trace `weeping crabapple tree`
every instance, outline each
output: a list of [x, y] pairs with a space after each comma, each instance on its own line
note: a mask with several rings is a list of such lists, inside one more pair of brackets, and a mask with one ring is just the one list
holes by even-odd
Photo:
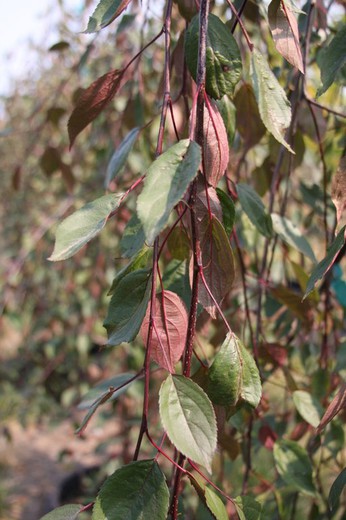
[[[71, 520], [90, 513], [93, 520], [204, 518], [254, 520], [261, 518], [340, 518], [345, 506], [339, 500], [346, 478], [338, 452], [331, 449], [326, 430], [345, 406], [345, 384], [335, 364], [339, 338], [331, 339], [331, 328], [340, 326], [340, 313], [333, 314], [333, 306], [342, 307], [341, 291], [333, 282], [346, 283], [330, 275], [341, 263], [345, 240], [345, 139], [341, 128], [345, 116], [337, 108], [321, 104], [306, 79], [308, 71], [321, 77], [317, 97], [332, 89], [336, 106], [339, 81], [345, 77], [346, 26], [328, 21], [333, 2], [309, 1], [299, 7], [288, 0], [223, 2], [167, 0], [163, 7], [163, 28], [148, 41], [144, 30], [142, 47], [124, 67], [112, 70], [95, 80], [79, 97], [68, 122], [71, 148], [79, 134], [102, 113], [110, 111], [113, 98], [138, 78], [142, 57], [161, 48], [163, 57], [157, 83], [159, 116], [153, 107], [152, 118], [159, 117], [153, 163], [120, 192], [122, 170], [140, 134], [155, 123], [149, 119], [143, 127], [134, 127], [117, 147], [108, 165], [105, 181], [106, 194], [88, 203], [58, 224], [52, 262], [70, 258], [98, 234], [125, 204], [133, 211], [114, 256], [126, 259], [125, 267], [119, 269], [109, 290], [110, 302], [105, 322], [109, 348], [141, 340], [145, 351], [143, 368], [137, 373], [119, 373], [97, 386], [79, 431], [83, 432], [97, 409], [106, 402], [117, 398], [138, 380], [144, 385], [142, 414], [132, 462], [119, 468], [104, 481], [93, 503], [65, 505], [44, 516], [45, 520]], [[118, 19], [145, 8], [128, 0], [101, 0], [90, 18], [86, 33], [101, 31]], [[310, 162], [323, 171], [321, 185], [304, 185], [299, 168], [310, 153]], [[314, 354], [314, 369], [303, 380], [303, 363], [309, 359], [306, 346], [312, 336], [319, 349]], [[218, 339], [215, 350], [203, 349], [200, 338], [206, 327]], [[319, 263], [303, 231], [309, 228], [323, 250]], [[278, 371], [283, 375], [275, 387], [268, 390], [271, 374]], [[256, 457], [262, 457], [260, 448], [266, 453], [265, 470], [259, 469]], [[321, 127], [332, 126], [333, 137], [327, 142]], [[337, 467], [324, 474], [331, 456], [337, 460]], [[268, 394], [280, 393], [280, 405]], [[336, 159], [340, 161], [335, 174], [330, 175]], [[290, 287], [288, 272], [298, 281]], [[329, 197], [330, 183], [336, 216]], [[178, 103], [182, 116], [176, 122]], [[157, 404], [160, 421], [155, 420]], [[319, 291], [314, 287], [323, 278]], [[242, 483], [233, 487], [233, 478]], [[254, 150], [260, 142], [258, 157]]]

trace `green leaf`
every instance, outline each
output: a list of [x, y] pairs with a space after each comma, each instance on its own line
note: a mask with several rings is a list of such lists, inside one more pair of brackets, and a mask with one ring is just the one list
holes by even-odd
[[292, 395], [294, 404], [297, 410], [304, 420], [315, 428], [319, 425], [321, 416], [321, 407], [319, 402], [309, 393], [305, 391], [298, 390], [294, 391]]
[[185, 230], [182, 226], [176, 226], [170, 233], [167, 242], [168, 249], [173, 258], [180, 260], [184, 260], [189, 258], [191, 253], [191, 243], [189, 238]]
[[157, 158], [148, 169], [144, 183], [144, 187], [137, 201], [137, 209], [139, 218], [143, 226], [145, 236], [151, 245], [156, 237], [167, 224], [170, 214], [174, 207], [183, 197], [189, 185], [196, 175], [201, 161], [201, 153], [199, 145], [193, 141], [186, 139], [178, 142]]
[[222, 117], [226, 129], [228, 140], [229, 145], [232, 145], [234, 139], [236, 127], [236, 108], [233, 102], [229, 98], [228, 96], [223, 96], [221, 99], [216, 101], [217, 106]]
[[260, 52], [254, 49], [252, 53], [252, 65], [251, 76], [261, 118], [266, 128], [275, 138], [279, 142], [291, 152], [294, 153], [289, 145], [284, 138], [284, 131], [289, 127], [291, 120], [291, 111], [290, 104], [287, 98], [284, 90], [279, 83], [269, 66], [267, 62]]
[[114, 400], [127, 390], [130, 383], [126, 383], [133, 378], [135, 374], [131, 372], [127, 373], [122, 373], [110, 378], [108, 378], [102, 381], [89, 390], [82, 398], [82, 399], [78, 406], [78, 409], [83, 410], [90, 408], [101, 396], [108, 392], [110, 388], [117, 388], [121, 386], [122, 388], [114, 392], [109, 400]]
[[95, 503], [93, 511], [92, 520], [138, 519], [166, 520], [169, 506], [169, 491], [163, 474], [155, 460], [142, 460], [133, 462], [119, 469], [108, 478], [102, 486]]
[[102, 230], [111, 214], [118, 208], [122, 200], [123, 194], [110, 194], [97, 199], [92, 202], [87, 204], [77, 211], [62, 221], [57, 227], [55, 244], [53, 252], [49, 259], [52, 261], [58, 261], [67, 259], [71, 257]]
[[275, 443], [273, 452], [276, 468], [285, 483], [291, 486], [295, 489], [309, 495], [315, 496], [316, 492], [312, 477], [312, 467], [310, 459], [306, 450], [297, 443], [290, 440], [282, 440]]
[[284, 242], [296, 249], [302, 253], [309, 258], [312, 262], [316, 263], [316, 259], [310, 245], [297, 226], [294, 225], [288, 218], [280, 216], [279, 214], [273, 213], [271, 215], [274, 230], [280, 237]]
[[187, 261], [181, 261], [174, 258], [166, 267], [163, 277], [164, 288], [176, 293], [184, 302], [188, 309], [191, 301], [191, 290], [189, 280], [189, 266]]
[[260, 520], [261, 516], [262, 509], [262, 505], [253, 498], [249, 496], [239, 496], [234, 499], [234, 503], [240, 520]]
[[261, 119], [257, 102], [252, 86], [245, 82], [237, 91], [234, 98], [234, 102], [236, 109], [236, 127], [244, 142], [246, 149], [248, 149], [256, 145], [264, 135], [266, 131], [266, 129]]
[[128, 258], [132, 257], [140, 251], [145, 243], [145, 236], [142, 224], [137, 215], [138, 214], [134, 214], [128, 222], [123, 235], [120, 242], [120, 248], [122, 256]]
[[235, 406], [241, 398], [253, 407], [257, 407], [261, 398], [261, 385], [259, 373], [254, 360], [239, 339], [233, 333], [228, 333], [224, 341], [209, 370], [208, 375], [209, 382], [208, 387], [208, 394], [214, 403], [223, 406]]
[[204, 505], [213, 516], [217, 520], [228, 520], [229, 516], [223, 503], [219, 496], [210, 488], [207, 487], [201, 477], [197, 476], [194, 476], [190, 474], [189, 479], [192, 485], [196, 491], [201, 500]]
[[183, 376], [173, 375], [169, 375], [167, 379], [163, 382], [160, 391], [160, 401], [159, 401], [161, 421], [171, 441], [180, 452], [195, 462], [202, 465], [210, 472], [212, 459], [216, 449], [217, 437], [217, 430], [215, 414], [211, 403], [208, 397], [200, 387], [190, 379]]
[[113, 395], [113, 391], [111, 390], [107, 390], [109, 391], [104, 392], [92, 405], [83, 419], [80, 425], [76, 430], [76, 434], [80, 434], [84, 432], [94, 414], [101, 405], [110, 400]]
[[235, 206], [233, 201], [229, 195], [222, 190], [216, 187], [217, 196], [220, 201], [222, 210], [222, 218], [225, 230], [228, 235], [232, 233], [235, 221]]
[[340, 496], [346, 484], [346, 468], [344, 468], [340, 473], [332, 485], [329, 493], [328, 500], [329, 506], [332, 511], [335, 510], [338, 504]]
[[317, 92], [317, 96], [321, 96], [334, 82], [338, 73], [346, 63], [346, 54], [345, 50], [346, 46], [346, 25], [344, 24], [331, 41], [328, 46], [322, 49], [318, 56], [317, 61], [320, 68], [322, 85]]
[[101, 0], [92, 15], [89, 19], [87, 28], [83, 33], [93, 33], [98, 31], [107, 26], [115, 20], [126, 8], [129, 4], [131, 0]]
[[266, 212], [265, 207], [261, 199], [251, 186], [241, 183], [237, 183], [237, 191], [240, 203], [243, 209], [249, 218], [253, 225], [257, 228], [260, 233], [269, 238], [272, 236], [273, 232], [271, 216]]
[[146, 267], [149, 257], [151, 253], [151, 250], [145, 246], [144, 246], [127, 265], [122, 268], [124, 269], [119, 270], [116, 275], [108, 292], [108, 295], [113, 295], [121, 279], [128, 274], [132, 272]]
[[110, 183], [114, 178], [117, 175], [121, 172], [125, 165], [128, 157], [137, 138], [140, 130], [140, 128], [136, 127], [130, 131], [113, 154], [107, 167], [105, 183], [105, 189], [107, 189]]
[[313, 270], [310, 276], [303, 299], [305, 299], [314, 288], [316, 284], [319, 280], [323, 278], [333, 265], [338, 254], [344, 245], [345, 243], [346, 225], [340, 231], [330, 247], [327, 254], [323, 260], [321, 260]]
[[80, 511], [81, 511], [82, 507], [81, 505], [73, 504], [69, 504], [57, 508], [40, 518], [40, 520], [76, 520]]
[[[232, 95], [235, 87], [240, 78], [242, 70], [242, 64], [240, 52], [237, 44], [229, 28], [215, 15], [209, 13], [208, 22], [206, 49], [206, 92], [213, 98], [219, 99], [226, 94]], [[197, 14], [192, 20], [186, 33], [185, 46], [186, 63], [192, 77], [196, 82], [198, 56], [199, 30], [199, 17]]]
[[151, 269], [142, 269], [130, 273], [123, 277], [120, 281], [115, 292], [112, 297], [110, 302], [107, 316], [104, 322], [104, 326], [108, 334], [108, 344], [114, 346], [124, 342], [129, 342], [133, 340], [138, 333], [146, 312], [151, 287], [150, 283], [151, 279]]

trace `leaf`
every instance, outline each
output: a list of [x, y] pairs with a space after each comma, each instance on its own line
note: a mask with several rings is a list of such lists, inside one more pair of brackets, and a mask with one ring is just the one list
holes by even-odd
[[305, 391], [298, 390], [294, 391], [292, 395], [294, 404], [297, 410], [301, 416], [305, 421], [311, 425], [316, 428], [320, 422], [320, 409], [321, 411], [320, 403], [309, 393]]
[[337, 171], [336, 172], [332, 179], [331, 193], [331, 197], [336, 209], [337, 218], [337, 222], [340, 227], [340, 223], [346, 223], [346, 156], [343, 156], [340, 160]]
[[306, 450], [297, 443], [289, 440], [282, 440], [275, 443], [273, 452], [276, 468], [285, 483], [291, 486], [298, 491], [308, 495], [315, 496], [316, 492], [312, 477], [312, 467], [310, 459]]
[[201, 223], [205, 217], [209, 215], [209, 210], [220, 222], [222, 219], [222, 209], [221, 204], [216, 191], [213, 187], [207, 186], [204, 179], [198, 178], [197, 185], [197, 192], [195, 208], [196, 217], [198, 222]]
[[261, 234], [269, 238], [271, 237], [273, 232], [271, 216], [266, 211], [262, 200], [250, 185], [239, 183], [237, 185], [237, 192], [242, 208], [249, 218], [252, 223]]
[[284, 0], [272, 0], [268, 8], [268, 15], [269, 23], [276, 48], [281, 55], [290, 63], [304, 74], [304, 65], [299, 40], [298, 23], [289, 5]]
[[128, 222], [120, 242], [120, 248], [122, 256], [126, 258], [130, 258], [136, 254], [141, 250], [145, 243], [145, 237], [143, 228], [141, 222], [135, 213]]
[[340, 473], [333, 483], [330, 490], [328, 498], [328, 503], [331, 511], [335, 510], [337, 507], [342, 491], [346, 484], [346, 468], [344, 468]]
[[110, 183], [114, 178], [115, 176], [119, 174], [124, 167], [126, 163], [127, 159], [138, 136], [140, 128], [136, 127], [130, 131], [113, 154], [107, 167], [105, 183], [105, 189], [107, 189]]
[[125, 71], [116, 69], [111, 71], [100, 77], [95, 81], [86, 89], [83, 92], [78, 99], [75, 107], [68, 121], [68, 130], [71, 148], [78, 134], [90, 123], [95, 120], [111, 101], [119, 89]]
[[121, 386], [121, 388], [113, 393], [110, 400], [115, 400], [123, 393], [128, 389], [128, 383], [134, 376], [134, 372], [126, 372], [104, 380], [99, 383], [92, 388], [83, 396], [81, 401], [78, 405], [78, 410], [84, 410], [90, 408], [98, 399], [112, 388], [116, 389]]
[[335, 80], [338, 73], [346, 63], [346, 55], [345, 51], [346, 45], [346, 25], [343, 25], [331, 41], [328, 46], [322, 49], [318, 55], [317, 61], [320, 68], [322, 85], [317, 92], [318, 97], [328, 90]]
[[303, 299], [305, 299], [314, 288], [316, 284], [319, 280], [323, 278], [333, 265], [340, 251], [345, 243], [345, 238], [346, 226], [344, 226], [340, 231], [328, 250], [327, 254], [323, 260], [321, 260], [313, 270], [308, 281], [305, 293]]
[[245, 82], [238, 90], [234, 98], [234, 103], [236, 107], [236, 126], [238, 131], [245, 143], [245, 147], [248, 149], [254, 146], [259, 142], [266, 132], [266, 128], [262, 122], [258, 106], [252, 86]]
[[304, 323], [307, 325], [311, 325], [312, 319], [312, 304], [310, 300], [302, 301], [302, 297], [301, 293], [294, 290], [289, 289], [285, 286], [282, 283], [274, 287], [270, 287], [270, 292], [275, 299], [276, 300], [287, 307], [290, 311]]
[[206, 486], [202, 480], [202, 478], [189, 474], [188, 476], [191, 483], [198, 495], [204, 505], [216, 520], [228, 520], [229, 517], [224, 504], [217, 494], [210, 488]]
[[138, 215], [143, 227], [146, 238], [151, 245], [155, 238], [167, 224], [171, 212], [175, 206], [182, 198], [187, 190], [189, 185], [196, 175], [201, 161], [201, 153], [199, 145], [196, 142], [186, 139], [180, 141], [171, 147], [154, 161], [147, 171], [143, 189], [137, 200], [137, 209]]
[[121, 279], [128, 274], [139, 269], [146, 268], [151, 251], [148, 247], [144, 246], [133, 258], [124, 268], [118, 271], [107, 294], [108, 295], [113, 295]]
[[233, 502], [235, 506], [240, 520], [260, 520], [261, 516], [262, 509], [262, 505], [253, 498], [249, 496], [237, 496]]
[[[185, 307], [178, 295], [171, 291], [165, 290], [164, 292], [156, 295], [156, 311], [151, 342], [151, 359], [161, 367], [172, 373], [175, 373], [175, 365], [180, 359], [184, 351], [185, 346], [188, 322], [188, 315]], [[148, 305], [147, 312], [142, 324], [141, 331], [142, 340], [146, 345], [148, 333], [150, 317], [150, 305]]]
[[57, 508], [40, 518], [40, 520], [76, 520], [80, 511], [81, 511], [82, 507], [81, 505], [73, 504], [68, 504]]
[[332, 420], [340, 411], [346, 408], [346, 383], [343, 383], [339, 391], [328, 406], [317, 428], [318, 435]]
[[108, 345], [117, 345], [123, 342], [129, 342], [133, 340], [138, 333], [146, 312], [151, 286], [151, 269], [141, 269], [130, 273], [123, 277], [119, 283], [116, 291], [113, 295], [110, 302], [107, 316], [104, 322], [104, 326], [108, 334]]
[[211, 102], [204, 105], [203, 132], [203, 159], [204, 173], [208, 183], [215, 188], [227, 169], [229, 158], [229, 150], [227, 132], [221, 115], [215, 103]]
[[[233, 284], [235, 270], [232, 250], [226, 233], [220, 221], [213, 215], [211, 221], [207, 215], [202, 222], [200, 227], [201, 235], [201, 255], [203, 270], [203, 275], [206, 283], [213, 296], [211, 297], [201, 277], [199, 279], [198, 296], [198, 300], [212, 317], [216, 318], [216, 308], [214, 298], [219, 305], [225, 296], [230, 290]], [[190, 264], [190, 284], [193, 277], [193, 257]]]
[[252, 53], [252, 65], [251, 76], [261, 118], [266, 128], [275, 138], [279, 142], [291, 152], [294, 153], [290, 146], [285, 140], [283, 135], [285, 130], [289, 127], [291, 120], [291, 111], [290, 104], [287, 98], [284, 90], [279, 83], [269, 66], [267, 62], [260, 52], [254, 49]]
[[189, 280], [189, 266], [187, 261], [183, 261], [174, 259], [166, 266], [163, 278], [163, 282], [165, 289], [169, 290], [176, 293], [182, 300], [186, 306], [188, 309], [191, 301], [191, 290]]
[[235, 406], [241, 399], [256, 408], [260, 401], [262, 392], [259, 373], [253, 357], [249, 353], [239, 339], [232, 333], [228, 333], [208, 372], [208, 393], [213, 403], [224, 406]]
[[275, 213], [272, 213], [271, 216], [274, 230], [280, 237], [283, 241], [294, 248], [299, 251], [304, 255], [308, 257], [312, 262], [316, 263], [316, 259], [310, 245], [297, 226], [296, 226], [287, 218]]
[[167, 379], [163, 382], [160, 391], [160, 399], [159, 401], [161, 421], [171, 441], [178, 451], [195, 462], [202, 465], [210, 472], [212, 459], [216, 449], [217, 437], [217, 430], [215, 414], [212, 405], [204, 391], [195, 383], [190, 379], [183, 376], [169, 375]]
[[77, 429], [75, 433], [79, 435], [83, 433], [88, 425], [91, 419], [99, 407], [100, 406], [110, 400], [113, 394], [113, 390], [108, 390], [102, 394], [92, 405], [83, 419], [79, 427]]
[[92, 15], [89, 19], [87, 28], [83, 33], [92, 33], [97, 32], [104, 28], [113, 22], [127, 7], [132, 0], [101, 0]]
[[55, 246], [52, 255], [47, 259], [51, 261], [58, 261], [67, 259], [71, 257], [76, 253], [102, 230], [111, 214], [118, 208], [122, 200], [123, 194], [112, 194], [101, 197], [87, 204], [62, 221], [58, 226], [56, 232]]
[[65, 50], [69, 48], [70, 46], [70, 44], [66, 41], [60, 41], [53, 45], [47, 50], [50, 52], [60, 52]]
[[233, 102], [229, 98], [228, 96], [223, 96], [220, 100], [216, 100], [216, 104], [223, 120], [225, 127], [227, 135], [229, 145], [233, 144], [236, 128], [236, 108]]
[[92, 520], [140, 519], [166, 520], [169, 506], [169, 491], [163, 474], [155, 460], [142, 460], [133, 462], [115, 471], [105, 482], [102, 486], [95, 503], [92, 516]]
[[182, 226], [176, 226], [170, 233], [167, 242], [168, 249], [173, 258], [180, 260], [184, 260], [189, 258], [191, 253], [191, 247], [190, 240], [185, 230]]
[[[240, 53], [238, 46], [229, 28], [215, 15], [209, 14], [208, 19], [208, 23], [206, 47], [206, 91], [208, 95], [216, 99], [220, 99], [224, 94], [232, 95], [235, 87], [240, 78], [242, 70], [242, 65]], [[199, 30], [199, 17], [197, 14], [192, 20], [186, 32], [185, 47], [186, 62], [191, 75], [196, 82], [198, 54]]]
[[235, 206], [233, 201], [231, 197], [226, 193], [222, 190], [216, 187], [217, 196], [221, 204], [222, 212], [222, 218], [225, 229], [227, 234], [230, 235], [232, 233], [235, 221]]

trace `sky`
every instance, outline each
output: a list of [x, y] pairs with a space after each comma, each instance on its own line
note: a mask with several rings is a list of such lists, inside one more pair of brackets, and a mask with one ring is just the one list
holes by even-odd
[[[50, 45], [56, 43], [56, 38], [54, 32], [48, 24], [47, 19], [51, 25], [58, 19], [59, 13], [58, 0], [15, 0], [15, 2], [2, 1], [0, 23], [0, 96], [9, 92], [12, 78], [19, 76], [29, 69], [35, 59], [35, 55], [28, 52], [28, 41], [32, 41], [38, 43], [44, 41], [48, 49]], [[63, 4], [71, 14], [76, 14], [80, 11], [84, 4], [83, 0], [63, 0]], [[95, 0], [95, 6], [99, 3]]]

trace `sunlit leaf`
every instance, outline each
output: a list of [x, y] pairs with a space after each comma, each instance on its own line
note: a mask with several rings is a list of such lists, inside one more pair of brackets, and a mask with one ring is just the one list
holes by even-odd
[[[237, 44], [229, 28], [215, 15], [209, 13], [208, 22], [206, 49], [206, 92], [213, 98], [219, 99], [226, 94], [233, 94], [234, 88], [240, 78], [242, 67], [240, 52]], [[192, 20], [186, 33], [185, 45], [187, 65], [192, 76], [196, 80], [197, 70], [199, 31], [199, 17], [197, 14]]]
[[120, 87], [123, 76], [123, 70], [113, 70], [100, 77], [95, 81], [86, 89], [83, 92], [79, 98], [71, 115], [68, 122], [68, 130], [71, 148], [76, 138], [81, 131], [93, 121], [95, 120], [111, 101], [119, 89]]
[[147, 171], [143, 189], [137, 200], [137, 209], [139, 218], [143, 226], [145, 235], [149, 243], [152, 244], [155, 238], [167, 224], [170, 214], [174, 207], [181, 199], [184, 195], [189, 185], [197, 174], [201, 159], [201, 153], [199, 145], [196, 142], [186, 139], [180, 141], [171, 147], [154, 161]]
[[272, 213], [271, 216], [274, 230], [280, 237], [283, 241], [290, 245], [295, 249], [299, 251], [309, 258], [312, 262], [316, 263], [316, 259], [314, 254], [309, 243], [297, 226], [295, 226], [287, 217], [283, 217], [276, 213]]
[[312, 478], [312, 467], [310, 459], [306, 450], [296, 442], [289, 440], [282, 440], [276, 442], [274, 446], [274, 458], [276, 467], [280, 475], [284, 481], [295, 489], [305, 494], [314, 496], [316, 493]]
[[92, 15], [89, 19], [87, 29], [83, 32], [88, 33], [93, 33], [98, 31], [107, 26], [111, 23], [124, 11], [131, 1], [132, 0], [101, 0]]
[[76, 520], [82, 508], [82, 505], [70, 504], [65, 505], [55, 509], [49, 513], [40, 518], [40, 520]]
[[271, 216], [266, 211], [264, 204], [259, 196], [250, 185], [239, 183], [237, 185], [237, 192], [241, 206], [249, 218], [252, 223], [258, 230], [262, 234], [267, 237], [271, 237], [273, 232]]
[[319, 280], [323, 278], [333, 265], [338, 254], [344, 245], [345, 243], [345, 236], [346, 226], [344, 226], [339, 232], [337, 236], [331, 245], [326, 256], [321, 260], [313, 270], [311, 274], [305, 291], [304, 300], [314, 288], [316, 284]]
[[[156, 295], [156, 310], [151, 342], [151, 359], [156, 362], [159, 366], [174, 374], [175, 371], [175, 365], [180, 359], [183, 353], [185, 346], [188, 321], [188, 315], [185, 306], [179, 296], [173, 292], [167, 290]], [[141, 330], [142, 340], [146, 345], [150, 318], [150, 305], [148, 305], [147, 312], [142, 324]]]
[[292, 395], [294, 404], [297, 410], [304, 420], [316, 428], [320, 422], [320, 413], [321, 407], [318, 401], [309, 393], [301, 390], [296, 390]]
[[290, 63], [304, 73], [303, 59], [299, 42], [299, 36], [297, 19], [291, 10], [289, 4], [283, 0], [272, 0], [268, 8], [268, 15], [270, 27], [276, 48], [281, 55]]
[[108, 344], [115, 346], [123, 342], [129, 342], [133, 340], [138, 333], [146, 312], [150, 293], [151, 269], [141, 269], [136, 271], [131, 272], [121, 279], [112, 297], [110, 302], [107, 316], [104, 322], [104, 326], [108, 334]]
[[237, 404], [239, 400], [243, 400], [256, 409], [260, 401], [262, 393], [260, 377], [255, 361], [238, 338], [233, 333], [228, 333], [208, 372], [208, 394], [214, 403], [223, 406], [233, 406]]
[[143, 460], [133, 462], [115, 471], [103, 484], [98, 495], [93, 509], [92, 520], [141, 519], [166, 520], [169, 506], [169, 491], [163, 474], [155, 460]]
[[284, 131], [289, 127], [291, 120], [291, 108], [285, 92], [271, 70], [266, 60], [260, 52], [254, 49], [252, 53], [252, 65], [251, 76], [261, 118], [266, 128], [275, 138], [279, 142], [294, 154], [294, 152], [284, 138]]
[[128, 157], [137, 138], [140, 130], [141, 129], [137, 127], [130, 131], [113, 154], [107, 167], [105, 183], [105, 188], [107, 189], [111, 181], [121, 172], [125, 165]]
[[86, 244], [102, 230], [111, 214], [118, 208], [121, 202], [123, 194], [110, 194], [97, 199], [87, 204], [65, 219], [58, 225], [56, 232], [55, 246], [52, 254], [48, 259], [52, 261], [56, 261], [68, 259], [76, 253]]
[[228, 514], [226, 510], [225, 506], [220, 498], [211, 488], [207, 487], [201, 477], [197, 476], [189, 475], [189, 479], [191, 483], [205, 507], [206, 507], [216, 520], [228, 520], [229, 518]]
[[323, 48], [318, 55], [317, 61], [321, 71], [321, 77], [322, 85], [317, 92], [317, 96], [321, 96], [332, 85], [336, 78], [339, 71], [343, 68], [346, 63], [346, 55], [345, 51], [346, 45], [346, 25], [344, 24], [331, 41], [328, 46]]
[[171, 441], [178, 450], [193, 461], [204, 466], [210, 473], [212, 459], [216, 449], [217, 433], [216, 421], [214, 411], [212, 405], [204, 391], [195, 383], [190, 379], [183, 376], [169, 375], [167, 379], [163, 382], [160, 391], [160, 414], [162, 423]]

